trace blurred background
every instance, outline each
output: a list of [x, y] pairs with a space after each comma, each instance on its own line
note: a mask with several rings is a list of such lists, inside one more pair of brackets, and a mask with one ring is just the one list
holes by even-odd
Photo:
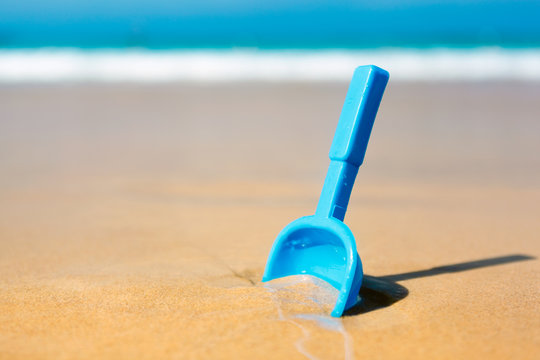
[[[363, 64], [375, 64], [390, 71], [391, 80], [374, 133], [379, 137], [370, 148], [373, 165], [393, 177], [416, 176], [450, 179], [535, 183], [537, 166], [537, 98], [540, 79], [540, 4], [536, 1], [439, 1], [423, 0], [399, 1], [254, 1], [232, 0], [171, 1], [165, 0], [107, 1], [23, 0], [0, 4], [0, 96], [2, 166], [7, 178], [30, 171], [48, 172], [51, 168], [89, 170], [93, 162], [98, 168], [153, 168], [193, 175], [198, 173], [237, 177], [289, 175], [280, 168], [310, 179], [324, 176], [323, 162], [353, 68]], [[279, 143], [283, 154], [305, 152], [298, 158], [276, 156], [275, 143]], [[254, 156], [272, 164], [254, 171]]]

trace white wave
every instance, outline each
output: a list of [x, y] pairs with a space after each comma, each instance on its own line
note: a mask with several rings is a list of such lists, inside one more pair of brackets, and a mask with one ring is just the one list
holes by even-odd
[[464, 49], [403, 49], [349, 50], [155, 50], [140, 49], [120, 50], [89, 50], [58, 48], [38, 49], [0, 49], [0, 83], [109, 82], [161, 83], [166, 82], [211, 82], [261, 81], [272, 82], [295, 81], [348, 81], [355, 67], [364, 64], [375, 64], [388, 70], [393, 80], [416, 81], [467, 81], [502, 80], [540, 81], [540, 49], [512, 49], [490, 48]]

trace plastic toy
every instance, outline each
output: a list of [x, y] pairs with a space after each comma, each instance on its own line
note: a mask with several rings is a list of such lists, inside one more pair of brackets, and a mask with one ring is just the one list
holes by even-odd
[[343, 222], [350, 196], [359, 167], [363, 161], [375, 117], [389, 77], [388, 72], [375, 66], [360, 66], [355, 71], [348, 91], [329, 154], [330, 164], [315, 214], [297, 219], [285, 227], [278, 235], [271, 250], [263, 277], [263, 282], [282, 277], [293, 275], [312, 275], [324, 280], [340, 291], [337, 301], [331, 315], [339, 318], [344, 311], [354, 306], [357, 302], [363, 276], [362, 264], [358, 254], [354, 237], [350, 229]]

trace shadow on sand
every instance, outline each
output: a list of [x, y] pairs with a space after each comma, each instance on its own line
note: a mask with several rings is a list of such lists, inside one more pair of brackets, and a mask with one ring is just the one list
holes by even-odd
[[408, 295], [408, 290], [403, 286], [396, 283], [400, 281], [408, 280], [418, 278], [458, 272], [521, 261], [537, 259], [533, 256], [518, 254], [510, 255], [479, 260], [436, 267], [430, 269], [391, 275], [376, 277], [365, 275], [360, 293], [362, 300], [359, 304], [347, 311], [344, 315], [349, 316], [362, 314], [379, 309], [387, 307], [404, 298]]

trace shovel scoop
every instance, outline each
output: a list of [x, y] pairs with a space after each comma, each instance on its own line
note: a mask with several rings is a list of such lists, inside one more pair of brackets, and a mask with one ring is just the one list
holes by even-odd
[[266, 282], [274, 279], [294, 275], [311, 275], [324, 280], [339, 291], [338, 298], [331, 315], [339, 318], [344, 311], [354, 306], [359, 301], [359, 291], [362, 283], [363, 273], [361, 261], [357, 252], [355, 239], [350, 229], [343, 222], [351, 193], [358, 170], [363, 161], [375, 117], [389, 77], [388, 72], [375, 66], [360, 66], [355, 71], [350, 84], [329, 155], [331, 161], [316, 211], [314, 215], [300, 218], [292, 222], [281, 231], [275, 240], [268, 259], [262, 281]]

